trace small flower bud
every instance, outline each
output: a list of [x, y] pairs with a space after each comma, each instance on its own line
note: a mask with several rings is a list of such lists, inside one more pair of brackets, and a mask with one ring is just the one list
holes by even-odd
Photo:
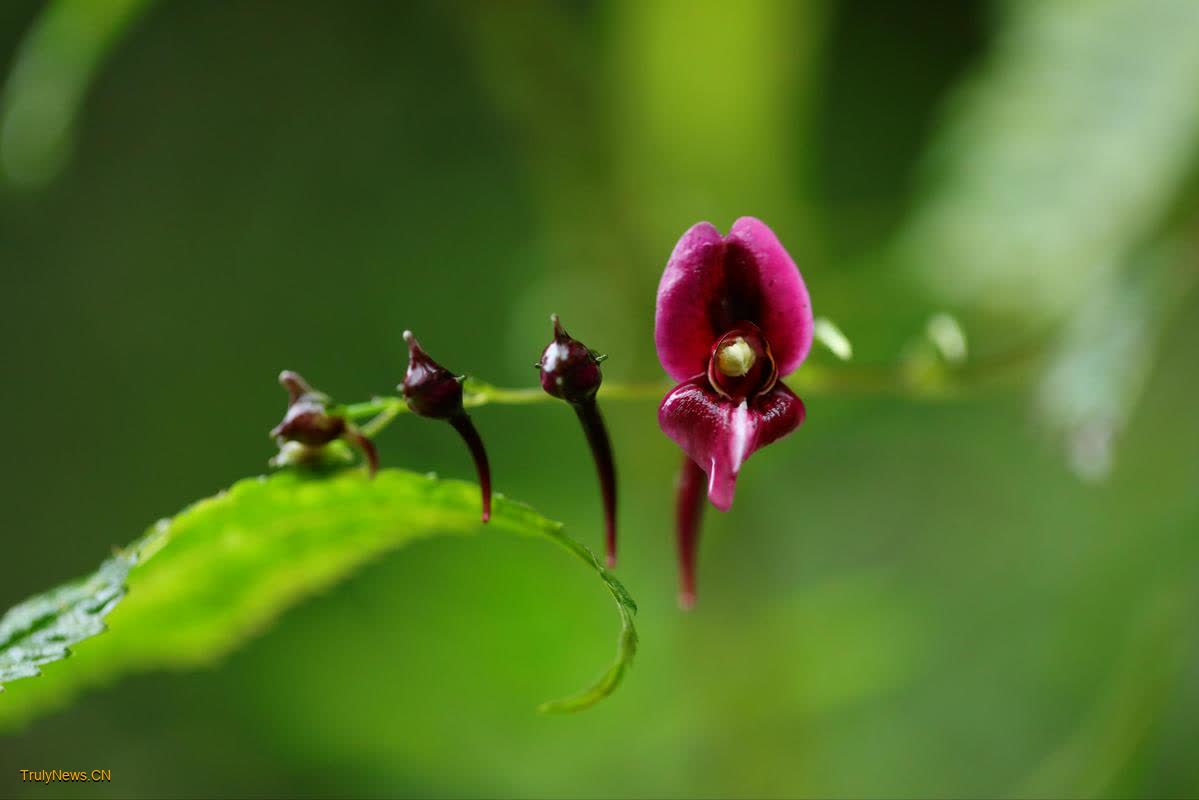
[[430, 358], [410, 331], [405, 331], [403, 335], [409, 350], [410, 361], [405, 378], [400, 388], [410, 409], [418, 415], [438, 419], [450, 419], [463, 413], [463, 396], [462, 385], [463, 377], [455, 375]]
[[400, 388], [410, 410], [419, 416], [448, 421], [460, 435], [470, 451], [476, 467], [482, 496], [482, 522], [489, 522], [491, 510], [491, 481], [489, 464], [483, 443], [463, 405], [463, 376], [456, 376], [429, 357], [411, 332], [406, 330], [403, 335], [409, 350], [409, 363], [405, 378]]
[[558, 317], [555, 313], [551, 318], [554, 328], [554, 339], [543, 351], [539, 364], [542, 388], [550, 395], [574, 404], [594, 397], [603, 379], [599, 364], [602, 359], [580, 342], [569, 336], [562, 326]]
[[347, 423], [343, 417], [328, 415], [327, 410], [328, 398], [310, 387], [299, 374], [291, 371], [283, 371], [279, 377], [279, 382], [290, 394], [289, 404], [284, 418], [269, 434], [283, 441], [294, 441], [310, 447], [317, 447], [342, 437]]
[[[358, 447], [367, 459], [369, 471], [373, 477], [378, 467], [377, 453], [372, 443], [341, 415], [329, 413], [329, 397], [311, 388], [299, 374], [292, 371], [283, 371], [279, 377], [279, 382], [289, 393], [289, 403], [284, 419], [269, 433], [288, 454], [280, 463], [318, 461], [316, 451], [337, 440], [344, 440]], [[296, 445], [304, 449], [297, 452]]]
[[544, 350], [538, 365], [543, 389], [551, 396], [565, 400], [572, 405], [579, 419], [592, 451], [600, 482], [605, 514], [606, 550], [608, 567], [614, 567], [616, 562], [616, 481], [614, 463], [610, 442], [603, 419], [599, 411], [596, 394], [603, 379], [599, 365], [603, 358], [567, 334], [556, 314], [551, 316], [554, 328], [554, 339]]

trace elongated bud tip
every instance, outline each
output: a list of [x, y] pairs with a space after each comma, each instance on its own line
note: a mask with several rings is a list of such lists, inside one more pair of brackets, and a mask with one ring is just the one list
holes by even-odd
[[544, 349], [539, 364], [542, 387], [548, 394], [574, 404], [586, 401], [593, 397], [599, 389], [602, 379], [599, 360], [592, 351], [565, 331], [557, 314], [550, 316], [553, 324], [553, 341]]
[[297, 372], [290, 370], [284, 370], [279, 373], [278, 382], [286, 388], [296, 385], [302, 386], [306, 389], [307, 387], [302, 378]]
[[678, 603], [681, 610], [686, 611], [692, 611], [695, 605], [696, 599], [695, 591], [680, 591], [678, 598]]
[[305, 395], [313, 394], [313, 390], [298, 373], [290, 370], [284, 370], [279, 374], [278, 381], [289, 393], [289, 403], [294, 403]]
[[411, 372], [414, 365], [424, 366], [434, 369], [442, 369], [439, 365], [430, 358], [414, 335], [410, 330], [403, 331], [403, 338], [406, 344], [409, 354], [409, 372]]

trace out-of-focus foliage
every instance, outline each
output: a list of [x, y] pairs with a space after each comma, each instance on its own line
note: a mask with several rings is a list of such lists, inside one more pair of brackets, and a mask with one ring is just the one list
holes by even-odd
[[1199, 263], [1193, 248], [1169, 241], [1128, 264], [1127, 269], [1108, 276], [1077, 312], [1052, 353], [1038, 392], [1039, 411], [1051, 431], [1062, 438], [1072, 468], [1083, 478], [1099, 480], [1108, 477], [1114, 465], [1116, 437], [1123, 431], [1158, 358], [1160, 339], [1180, 301], [1194, 285]]
[[1096, 284], [1121, 268], [1135, 246], [1158, 229], [1194, 163], [1199, 132], [1199, 49], [1192, 45], [1199, 24], [1199, 5], [1189, 0], [1156, 0], [1149, 6], [1125, 0], [1099, 0], [1083, 3], [1054, 0], [1001, 4], [1002, 26], [990, 53], [951, 101], [944, 125], [931, 144], [927, 179], [930, 189], [903, 232], [899, 248], [930, 296], [955, 308], [971, 309], [998, 321], [988, 332], [1008, 346], [1025, 344], [1026, 325], [1043, 324], [1077, 308]]
[[20, 184], [41, 184], [55, 176], [71, 153], [75, 121], [91, 81], [107, 55], [152, 0], [52, 0], [28, 34], [8, 77], [0, 104], [0, 165], [9, 181]]
[[[107, 682], [123, 673], [166, 667], [194, 667], [215, 662], [303, 597], [336, 582], [368, 560], [415, 540], [441, 534], [479, 534], [477, 486], [389, 469], [371, 479], [354, 469], [333, 478], [293, 471], [246, 480], [155, 525], [146, 536], [103, 565], [95, 575], [31, 599], [9, 611], [0, 622], [0, 681], [37, 676], [38, 666], [66, 657], [67, 647], [104, 631], [103, 619], [111, 610], [112, 631], [80, 649], [80, 656], [54, 668], [43, 680], [19, 684], [0, 704], [0, 728], [10, 728], [49, 707], [60, 705], [82, 687]], [[497, 497], [489, 531], [544, 538], [561, 545], [596, 570], [616, 601], [622, 624], [617, 660], [596, 685], [572, 697], [544, 704], [545, 711], [576, 711], [594, 704], [616, 688], [636, 650], [635, 605], [621, 584], [602, 567], [590, 551], [566, 537], [561, 526], [516, 503]], [[118, 606], [127, 583], [130, 597]]]
[[[1155, 2], [1151, 11], [1122, 0], [1100, 0], [1091, 4], [1019, 2], [1002, 6], [1003, 27], [986, 61], [952, 99], [944, 125], [930, 146], [924, 196], [898, 238], [898, 253], [932, 300], [966, 311], [983, 333], [984, 353], [1031, 349], [1066, 317], [1070, 327], [1043, 382], [1039, 411], [1050, 430], [1063, 433], [1066, 455], [1078, 475], [1098, 479], [1110, 473], [1115, 434], [1122, 428], [1157, 357], [1157, 341], [1170, 299], [1187, 287], [1179, 280], [1153, 291], [1127, 276], [1144, 244], [1165, 233], [1199, 149], [1199, 50], [1188, 43], [1199, 26], [1199, 5], [1183, 0]], [[1157, 271], [1175, 274], [1191, 268], [1177, 261], [1194, 255], [1175, 246], [1159, 253]]]

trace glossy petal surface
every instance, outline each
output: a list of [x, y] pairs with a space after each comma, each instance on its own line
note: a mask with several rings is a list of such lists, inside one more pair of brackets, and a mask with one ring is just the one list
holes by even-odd
[[660, 281], [656, 305], [655, 342], [660, 361], [669, 375], [682, 382], [705, 369], [712, 345], [740, 321], [750, 321], [762, 329], [774, 353], [781, 376], [796, 370], [810, 349], [813, 325], [809, 293], [795, 264], [769, 227], [751, 216], [739, 218], [725, 238], [708, 222], [699, 223], [687, 231], [676, 245]]
[[664, 369], [674, 380], [683, 381], [705, 370], [712, 345], [725, 331], [715, 331], [710, 306], [724, 292], [723, 277], [724, 241], [717, 229], [708, 222], [701, 222], [689, 229], [676, 245], [660, 281], [657, 297], [655, 323], [655, 342], [658, 355]]
[[811, 347], [814, 325], [809, 295], [802, 277], [795, 263], [769, 227], [755, 217], [742, 217], [736, 221], [726, 239], [726, 272], [728, 280], [755, 281], [758, 304], [755, 317], [745, 317], [759, 326], [769, 342], [775, 358], [779, 375], [786, 376], [796, 370], [806, 357]]
[[708, 498], [719, 510], [728, 510], [733, 501], [736, 479], [742, 465], [758, 449], [789, 434], [802, 422], [805, 412], [802, 401], [782, 383], [754, 401], [735, 404], [711, 390], [705, 376], [700, 375], [675, 387], [663, 400], [659, 409], [659, 424], [663, 431], [680, 446], [689, 457], [708, 474]]

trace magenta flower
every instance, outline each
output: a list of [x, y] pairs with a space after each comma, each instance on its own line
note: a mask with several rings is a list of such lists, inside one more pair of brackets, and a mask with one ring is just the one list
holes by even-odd
[[708, 500], [721, 511], [731, 508], [738, 473], [750, 454], [792, 432], [805, 419], [804, 403], [780, 380], [797, 369], [811, 348], [813, 321], [808, 293], [797, 267], [768, 226], [753, 217], [737, 219], [726, 237], [707, 221], [694, 226], [677, 242], [658, 288], [654, 337], [659, 358], [666, 372], [680, 383], [666, 395], [659, 408], [659, 425], [686, 453], [678, 487], [677, 530], [681, 576], [680, 603], [689, 608], [695, 601], [695, 551], [705, 472]]

